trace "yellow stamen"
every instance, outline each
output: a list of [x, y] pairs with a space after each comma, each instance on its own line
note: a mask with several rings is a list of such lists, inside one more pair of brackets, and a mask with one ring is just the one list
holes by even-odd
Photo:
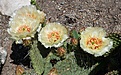
[[36, 19], [36, 18], [35, 14], [32, 14], [28, 13], [27, 16], [31, 18]]
[[60, 39], [60, 37], [59, 32], [55, 31], [51, 32], [48, 34], [48, 37], [49, 41], [53, 43]]
[[25, 25], [22, 26], [21, 25], [18, 29], [19, 34], [20, 33], [25, 31], [30, 32], [31, 28], [29, 26]]
[[99, 49], [102, 45], [102, 41], [103, 42], [101, 39], [97, 38], [89, 38], [91, 39], [87, 40], [87, 47], [95, 50], [95, 49]]

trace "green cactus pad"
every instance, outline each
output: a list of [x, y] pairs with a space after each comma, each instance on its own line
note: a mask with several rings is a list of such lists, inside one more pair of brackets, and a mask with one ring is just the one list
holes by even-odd
[[40, 75], [43, 73], [44, 69], [44, 60], [40, 53], [40, 51], [37, 47], [37, 41], [34, 41], [30, 50], [30, 57], [32, 65], [37, 74], [41, 74]]

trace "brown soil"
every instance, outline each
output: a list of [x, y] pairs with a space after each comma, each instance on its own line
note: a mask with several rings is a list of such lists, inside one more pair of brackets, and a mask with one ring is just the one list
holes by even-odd
[[[121, 35], [121, 0], [37, 0], [37, 3], [40, 8], [47, 14], [46, 17], [50, 22], [58, 22], [64, 25], [70, 29], [72, 29], [76, 27], [78, 31], [81, 28], [91, 26], [98, 26], [102, 27], [109, 33], [113, 32], [114, 33], [120, 33]], [[10, 35], [8, 35], [7, 31], [9, 18], [8, 16], [0, 14], [0, 44], [7, 50], [8, 54], [7, 59], [2, 69], [1, 75], [15, 75], [16, 66], [17, 65], [10, 62], [14, 61], [10, 58], [10, 55], [12, 52], [11, 48], [13, 43], [14, 42], [10, 39]]]

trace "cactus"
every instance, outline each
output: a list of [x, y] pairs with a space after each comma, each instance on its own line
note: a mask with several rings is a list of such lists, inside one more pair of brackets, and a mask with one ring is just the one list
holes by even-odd
[[[32, 65], [34, 69], [28, 70], [22, 75], [47, 75], [51, 74], [51, 72], [56, 74], [57, 72], [57, 75], [89, 75], [90, 73], [90, 75], [94, 72], [93, 71], [97, 65], [97, 61], [94, 59], [97, 59], [92, 56], [82, 52], [78, 52], [77, 50], [72, 52], [69, 52], [65, 54], [64, 59], [60, 59], [62, 58], [58, 56], [52, 52], [54, 50], [51, 50], [47, 56], [43, 58], [41, 54], [39, 49], [37, 47], [37, 41], [34, 41], [30, 50], [30, 56]], [[116, 34], [113, 34], [108, 36], [113, 40], [114, 40], [114, 48], [113, 48], [114, 50], [116, 46], [117, 48], [121, 43], [120, 36]], [[81, 57], [79, 56], [81, 53]], [[77, 59], [82, 59], [80, 60]], [[55, 71], [56, 69], [56, 73]], [[88, 67], [85, 67], [86, 66]]]
[[105, 74], [106, 75], [119, 75], [119, 72], [116, 70], [112, 70], [114, 71], [111, 71]]
[[30, 56], [31, 62], [33, 67], [36, 72], [37, 73], [41, 75], [43, 73], [44, 69], [44, 60], [40, 53], [39, 49], [37, 47], [37, 41], [34, 41], [30, 50]]
[[66, 59], [59, 62], [57, 62], [57, 65], [56, 63], [54, 67], [56, 68], [59, 75], [88, 75], [94, 67], [89, 68], [85, 69], [84, 67], [79, 67], [76, 62], [75, 55], [74, 57], [74, 52], [72, 52], [66, 56]]
[[[55, 55], [54, 55], [51, 51], [45, 59], [45, 67], [44, 74], [42, 75], [48, 75], [48, 74], [53, 67], [54, 64], [56, 64], [56, 59], [57, 61], [61, 59]], [[55, 61], [55, 62], [54, 63], [54, 61]]]
[[45, 64], [44, 73], [43, 75], [48, 75], [49, 72], [52, 67], [52, 64], [50, 62], [46, 62]]
[[113, 47], [115, 48], [121, 44], [121, 35], [114, 33], [113, 33], [108, 36], [108, 37], [112, 39], [113, 41]]

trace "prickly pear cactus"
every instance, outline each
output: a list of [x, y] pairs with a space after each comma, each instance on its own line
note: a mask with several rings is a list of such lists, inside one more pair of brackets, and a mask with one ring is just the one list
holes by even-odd
[[115, 48], [121, 44], [121, 35], [114, 33], [113, 33], [108, 36], [108, 37], [112, 39], [113, 41], [113, 47]]
[[56, 60], [60, 60], [60, 58], [55, 55], [54, 55], [51, 51], [45, 59], [45, 67], [44, 74], [42, 75], [48, 75], [48, 74], [53, 67], [54, 64], [56, 64]]
[[52, 67], [52, 63], [51, 65], [50, 61], [47, 61], [45, 64], [44, 74], [42, 75], [48, 75], [49, 72]]
[[105, 74], [106, 75], [119, 75], [119, 72], [116, 70], [112, 70], [114, 71], [111, 71]]
[[84, 67], [79, 67], [76, 62], [74, 54], [74, 52], [71, 53], [67, 55], [65, 60], [58, 62], [57, 61], [57, 65], [56, 63], [54, 67], [56, 68], [59, 75], [88, 75], [90, 72], [94, 67], [89, 68], [85, 69]]
[[40, 75], [43, 73], [44, 69], [44, 60], [40, 53], [40, 51], [37, 47], [37, 41], [34, 41], [30, 50], [30, 57], [32, 65], [37, 74], [41, 74]]
[[[76, 51], [66, 53], [64, 57], [64, 59], [62, 59], [58, 56], [53, 53], [51, 49], [49, 53], [44, 59], [42, 56], [39, 49], [37, 47], [37, 41], [34, 41], [30, 50], [30, 57], [33, 68], [33, 70], [29, 70], [24, 73], [23, 75], [50, 75], [54, 73], [58, 75], [89, 75], [94, 70], [97, 65], [96, 60], [93, 64], [93, 61], [91, 65], [93, 65], [85, 68], [85, 66], [81, 66], [78, 64], [77, 63], [79, 60], [76, 59], [78, 58], [82, 59], [84, 55], [85, 56], [86, 56], [85, 54], [81, 53], [80, 54], [82, 55], [81, 58], [77, 56], [75, 56], [76, 54]], [[107, 37], [110, 37], [114, 42], [114, 49], [120, 45], [121, 43], [121, 36], [116, 34], [112, 34]], [[85, 62], [84, 64], [87, 66], [89, 65], [85, 64], [86, 62], [90, 63], [92, 62], [88, 59], [88, 57], [84, 57], [85, 59], [86, 60], [86, 59], [90, 61], [81, 61], [79, 62], [81, 63]], [[91, 60], [94, 61], [93, 57], [90, 57]], [[77, 50], [77, 52], [78, 54], [79, 52]]]

